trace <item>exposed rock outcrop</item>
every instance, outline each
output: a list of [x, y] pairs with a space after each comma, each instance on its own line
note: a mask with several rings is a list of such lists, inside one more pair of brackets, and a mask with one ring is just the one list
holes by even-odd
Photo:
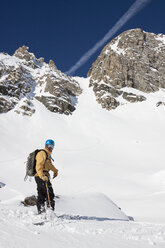
[[28, 47], [24, 46], [16, 50], [13, 56], [9, 56], [8, 54], [1, 53], [0, 56], [0, 113], [4, 113], [14, 108], [16, 113], [20, 114], [20, 113], [31, 116], [35, 111], [32, 101], [35, 98], [43, 103], [50, 111], [68, 115], [72, 113], [75, 109], [75, 104], [77, 101], [77, 97], [82, 91], [78, 83], [72, 78], [59, 71], [53, 61], [51, 59], [47, 65], [42, 58], [37, 59], [34, 54], [29, 52]]
[[126, 100], [133, 103], [136, 102], [141, 102], [146, 100], [146, 97], [142, 96], [143, 95], [138, 95], [131, 93], [123, 92], [122, 97]]
[[35, 206], [37, 202], [37, 199], [35, 195], [33, 195], [29, 197], [26, 197], [22, 203], [25, 205], [23, 206]]
[[37, 85], [36, 90], [36, 96], [35, 94], [36, 99], [42, 102], [49, 110], [53, 112], [57, 112], [61, 114], [63, 113], [67, 115], [71, 114], [75, 109], [75, 102], [77, 102], [77, 96], [80, 95], [82, 91], [78, 83], [72, 78], [66, 75], [57, 69], [53, 61], [50, 61], [48, 66], [45, 63], [45, 69], [44, 67], [45, 72], [44, 75], [41, 71], [41, 73], [37, 75], [36, 80]]
[[159, 102], [158, 101], [156, 105], [157, 107], [161, 106], [165, 106], [165, 102], [160, 101]]
[[[161, 88], [165, 88], [165, 36], [160, 34], [158, 35], [151, 33], [147, 33], [140, 29], [132, 29], [134, 30], [129, 30], [121, 34], [106, 45], [97, 59], [93, 64], [88, 73], [88, 77], [90, 77], [90, 86], [93, 86], [97, 101], [104, 107], [108, 109], [112, 109], [120, 105], [121, 100], [117, 99], [120, 94], [126, 100], [131, 102], [144, 101], [146, 98], [142, 95], [136, 96], [131, 93], [131, 88], [133, 88], [146, 93], [154, 92]], [[128, 91], [124, 92], [125, 87], [130, 88], [130, 94]]]
[[4, 113], [7, 112], [13, 108], [18, 103], [21, 98], [26, 97], [27, 94], [30, 93], [35, 82], [30, 71], [26, 68], [23, 65], [19, 60], [13, 57], [8, 55], [0, 54], [0, 113]]
[[[20, 202], [25, 206], [27, 207], [30, 206], [35, 206], [37, 203], [37, 197], [34, 195], [27, 197], [23, 200], [25, 201]], [[59, 199], [60, 197], [59, 196], [55, 196], [55, 198]]]

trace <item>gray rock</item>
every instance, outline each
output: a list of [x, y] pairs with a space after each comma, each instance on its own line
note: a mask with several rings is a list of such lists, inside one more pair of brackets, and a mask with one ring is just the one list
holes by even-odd
[[157, 102], [156, 106], [158, 107], [161, 106], [165, 106], [165, 103], [161, 101]]
[[21, 63], [14, 67], [14, 66], [7, 65], [6, 63], [1, 62], [0, 64], [1, 78], [3, 78], [0, 83], [0, 113], [5, 113], [9, 111], [14, 108], [21, 98], [25, 96], [29, 93], [30, 93], [35, 82], [31, 74], [27, 69], [23, 68]]
[[19, 104], [18, 103], [18, 107], [16, 107], [14, 111], [18, 114], [26, 115], [28, 116], [32, 116], [35, 112], [34, 106], [33, 105], [31, 101], [27, 99], [23, 99], [25, 100]]
[[39, 77], [36, 79], [38, 87], [42, 87], [44, 84], [45, 86], [43, 93], [44, 94], [49, 94], [48, 96], [44, 95], [39, 96], [37, 95], [35, 96], [37, 100], [41, 102], [52, 112], [69, 115], [70, 114], [74, 111], [76, 107], [75, 104], [77, 101], [77, 96], [81, 94], [82, 91], [78, 83], [73, 79], [64, 74], [53, 66], [53, 69], [51, 66], [49, 73], [45, 74], [44, 77]]
[[141, 95], [140, 96], [132, 93], [123, 92], [122, 97], [126, 100], [133, 103], [136, 102], [141, 102], [146, 100], [146, 97], [145, 97]]
[[63, 100], [53, 96], [51, 98], [50, 96], [48, 97], [43, 96], [39, 97], [39, 96], [37, 97], [36, 95], [36, 99], [44, 104], [46, 108], [50, 110], [51, 112], [55, 112], [60, 114], [64, 114], [63, 113], [67, 115], [71, 114], [75, 109], [75, 108], [70, 102], [66, 100], [66, 101]]
[[[27, 207], [30, 206], [35, 206], [37, 203], [37, 197], [34, 195], [27, 197], [23, 200], [25, 201], [20, 202], [25, 206]], [[60, 196], [56, 195], [55, 198], [60, 199]], [[1, 183], [0, 185], [1, 187]]]
[[[28, 51], [29, 47], [23, 46], [16, 50], [13, 56], [8, 55], [3, 53], [2, 60], [0, 60], [0, 113], [5, 113], [9, 111], [14, 108], [15, 113], [31, 116], [35, 111], [32, 101], [34, 97], [35, 98], [43, 103], [50, 111], [68, 115], [72, 113], [76, 109], [77, 98], [81, 93], [82, 91], [77, 81], [58, 70], [52, 59], [49, 61], [49, 65], [45, 63], [43, 58], [37, 59], [34, 54]], [[36, 88], [38, 93], [34, 93]]]
[[42, 57], [41, 57], [37, 60], [42, 63], [44, 62], [44, 58]]
[[2, 97], [0, 97], [0, 113], [6, 113], [14, 107], [16, 103], [13, 101], [11, 100], [13, 99], [8, 100]]
[[23, 202], [24, 206], [35, 206], [37, 202], [37, 199], [35, 195], [31, 195], [33, 196], [27, 197], [25, 198]]
[[57, 70], [57, 68], [53, 60], [50, 60], [49, 63], [49, 67], [53, 70]]
[[19, 48], [15, 51], [14, 56], [19, 58], [20, 59], [26, 59], [24, 60], [29, 61], [34, 58], [34, 55], [28, 52], [29, 48], [30, 47], [23, 46]]
[[[105, 106], [105, 99], [104, 95], [110, 94], [111, 97], [117, 98], [121, 91], [124, 91], [123, 87], [127, 87], [136, 89], [146, 93], [154, 92], [161, 88], [165, 88], [165, 44], [163, 40], [164, 36], [160, 34], [158, 35], [151, 33], [147, 33], [140, 29], [133, 29], [125, 32], [118, 36], [105, 46], [101, 53], [93, 64], [89, 71], [87, 76], [90, 77], [90, 86], [92, 86], [96, 96], [97, 101], [101, 104]], [[140, 96], [128, 95], [125, 91], [122, 95], [123, 98], [131, 102], [144, 101], [146, 97]], [[110, 86], [114, 90], [110, 93]], [[100, 89], [101, 94], [97, 93]], [[109, 96], [106, 101], [109, 102]], [[116, 108], [119, 104], [115, 104]], [[107, 86], [101, 86], [105, 84]]]
[[102, 105], [102, 107], [107, 109], [108, 110], [114, 109], [119, 106], [119, 102], [114, 98], [120, 96], [122, 93], [122, 91], [117, 90], [114, 88], [104, 84], [100, 83], [101, 84], [94, 84], [94, 85], [93, 89], [96, 96], [96, 100]]

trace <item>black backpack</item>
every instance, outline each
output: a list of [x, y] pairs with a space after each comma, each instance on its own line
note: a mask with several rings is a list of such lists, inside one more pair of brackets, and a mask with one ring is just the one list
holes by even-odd
[[28, 175], [29, 177], [33, 177], [36, 173], [36, 156], [38, 152], [43, 151], [44, 151], [46, 155], [46, 158], [45, 163], [48, 158], [48, 155], [46, 151], [42, 149], [38, 149], [29, 154], [28, 159], [27, 157], [26, 168], [26, 174], [24, 180], [27, 180]]

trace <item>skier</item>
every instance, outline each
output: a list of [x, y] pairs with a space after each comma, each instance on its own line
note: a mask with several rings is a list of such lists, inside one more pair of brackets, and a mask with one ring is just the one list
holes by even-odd
[[49, 139], [50, 140], [46, 140], [45, 145], [45, 149], [44, 149], [37, 153], [36, 158], [36, 169], [35, 180], [37, 184], [37, 190], [38, 194], [37, 203], [38, 214], [45, 212], [45, 203], [47, 203], [47, 206], [51, 208], [54, 212], [55, 204], [55, 197], [52, 186], [50, 180], [50, 176], [49, 172], [50, 170], [54, 172], [53, 178], [54, 178], [58, 175], [58, 171], [54, 166], [51, 161], [52, 159], [51, 154], [54, 147], [55, 143], [53, 140]]

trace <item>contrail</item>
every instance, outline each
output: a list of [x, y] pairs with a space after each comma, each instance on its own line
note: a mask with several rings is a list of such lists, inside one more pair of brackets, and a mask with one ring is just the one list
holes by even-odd
[[88, 61], [91, 56], [101, 47], [114, 35], [117, 31], [135, 15], [151, 1], [153, 0], [136, 0], [127, 11], [116, 23], [106, 34], [103, 38], [99, 41], [89, 50], [77, 61], [75, 65], [74, 65], [66, 72], [65, 73], [69, 75], [73, 75], [75, 71]]

